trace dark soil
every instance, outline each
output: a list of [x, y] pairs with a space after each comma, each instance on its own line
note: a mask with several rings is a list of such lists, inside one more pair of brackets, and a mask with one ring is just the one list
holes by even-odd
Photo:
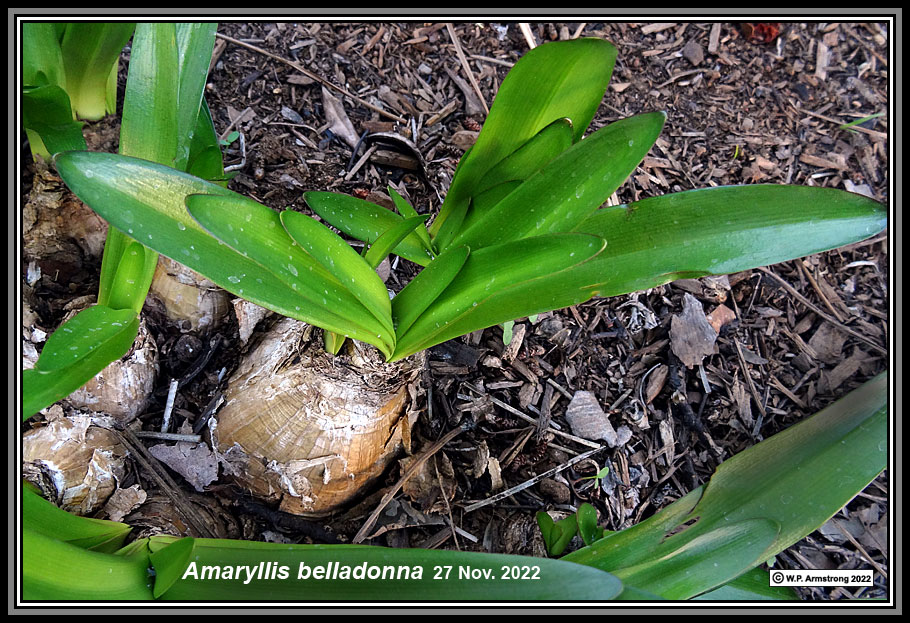
[[[598, 508], [600, 525], [614, 531], [635, 524], [706, 481], [721, 462], [828, 405], [888, 367], [888, 234], [849, 247], [720, 279], [683, 280], [640, 293], [588, 303], [516, 322], [508, 348], [498, 326], [433, 349], [413, 451], [417, 453], [469, 418], [480, 423], [457, 437], [430, 459], [437, 480], [413, 495], [398, 494], [398, 516], [372, 531], [375, 544], [544, 555], [534, 514], [542, 509], [565, 515], [586, 501]], [[608, 38], [620, 51], [611, 86], [591, 129], [640, 112], [663, 110], [669, 115], [663, 134], [640, 167], [611, 200], [622, 203], [657, 194], [724, 184], [779, 183], [845, 188], [889, 202], [888, 117], [880, 116], [845, 131], [839, 125], [889, 110], [888, 24], [831, 23], [721, 24], [680, 22], [669, 24], [579, 23], [530, 25], [537, 43], [581, 35]], [[239, 166], [231, 188], [274, 208], [307, 211], [301, 193], [314, 188], [364, 196], [384, 192], [390, 182], [404, 186], [419, 212], [433, 214], [443, 198], [458, 160], [485, 118], [444, 23], [367, 23], [342, 24], [222, 23], [206, 96], [219, 132], [242, 134], [225, 151], [226, 164]], [[821, 530], [777, 556], [782, 568], [875, 569], [887, 573], [888, 478], [883, 474]], [[240, 495], [227, 483], [212, 485], [204, 506], [217, 514], [225, 536], [303, 542], [349, 541], [401, 474], [396, 466], [359, 505], [316, 522], [289, 516]], [[185, 353], [212, 350], [201, 372], [177, 394], [177, 417], [196, 422], [221, 390], [241, 350], [235, 325], [221, 332], [223, 341], [185, 335], [150, 316], [163, 356], [160, 392], [142, 420], [152, 428], [163, 409], [168, 378], [180, 378], [199, 362]], [[626, 426], [632, 437], [504, 499], [467, 513], [465, 507], [562, 464], [590, 448], [553, 431], [570, 431], [564, 416], [569, 402], [579, 390], [591, 391], [616, 428]], [[454, 31], [487, 106], [508, 69], [529, 47], [517, 24], [454, 24]], [[690, 370], [680, 363], [669, 330], [689, 294], [720, 330], [716, 351]], [[356, 151], [328, 127], [320, 81], [330, 82], [357, 134], [389, 132], [401, 136], [360, 163], [369, 141]], [[864, 589], [804, 589], [801, 597], [818, 600], [886, 597], [886, 578], [876, 572], [876, 586]], [[404, 262], [392, 266], [391, 287], [408, 282], [414, 267]], [[611, 472], [599, 485], [589, 478], [606, 465]], [[316, 76], [306, 75], [274, 57], [298, 63]], [[139, 474], [138, 479], [154, 493], [156, 485]]]

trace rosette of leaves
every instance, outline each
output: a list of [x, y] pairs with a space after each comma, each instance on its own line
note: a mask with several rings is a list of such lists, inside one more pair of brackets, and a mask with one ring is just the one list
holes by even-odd
[[[596, 296], [610, 296], [653, 287], [678, 278], [735, 272], [835, 248], [876, 234], [886, 226], [885, 207], [863, 196], [826, 188], [771, 185], [708, 188], [648, 198], [623, 206], [601, 207], [648, 153], [664, 125], [665, 113], [653, 112], [618, 120], [585, 135], [605, 93], [617, 52], [611, 44], [597, 38], [549, 43], [528, 52], [505, 77], [478, 140], [460, 161], [445, 200], [432, 225], [399, 195], [390, 190], [398, 212], [346, 195], [316, 191], [305, 193], [306, 204], [325, 222], [366, 245], [360, 255], [324, 223], [295, 211], [279, 212], [203, 179], [138, 159], [97, 153], [69, 152], [57, 156], [58, 171], [76, 194], [118, 228], [129, 228], [159, 252], [190, 267], [236, 295], [331, 332], [375, 345], [391, 362], [469, 332], [525, 316], [577, 304]], [[391, 300], [374, 269], [389, 253], [422, 265], [425, 269]]]
[[[886, 224], [884, 207], [867, 197], [827, 188], [769, 185], [708, 188], [648, 198], [627, 205], [602, 207], [648, 153], [664, 126], [665, 113], [651, 112], [619, 120], [587, 133], [609, 83], [616, 55], [615, 47], [599, 38], [548, 43], [525, 54], [503, 81], [477, 142], [460, 161], [445, 200], [429, 229], [427, 218], [390, 188], [396, 211], [346, 195], [316, 191], [305, 193], [306, 203], [322, 220], [291, 210], [279, 212], [205, 179], [170, 166], [118, 155], [72, 151], [56, 156], [60, 176], [80, 198], [114, 226], [238, 296], [289, 317], [322, 328], [327, 349], [335, 354], [347, 338], [374, 345], [388, 362], [399, 361], [449, 339], [518, 318], [578, 304], [595, 296], [612, 296], [657, 286], [675, 279], [741, 271], [838, 247], [878, 233]], [[416, 263], [423, 270], [391, 299], [375, 268], [391, 253]], [[302, 406], [263, 412], [262, 436], [238, 442], [248, 455], [271, 444], [275, 430], [305, 418]], [[296, 470], [320, 458], [301, 452], [293, 457], [258, 456], [257, 460], [291, 465], [306, 483], [328, 478], [327, 472]], [[365, 243], [361, 254], [327, 225]], [[318, 447], [315, 439], [301, 433], [295, 448]], [[229, 448], [237, 440], [220, 438]]]

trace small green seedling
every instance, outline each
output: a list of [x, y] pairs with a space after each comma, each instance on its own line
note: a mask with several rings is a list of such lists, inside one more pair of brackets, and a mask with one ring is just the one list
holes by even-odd
[[539, 511], [536, 515], [537, 522], [541, 532], [547, 551], [550, 556], [558, 556], [562, 554], [568, 546], [572, 539], [577, 533], [578, 527], [576, 515], [572, 514], [558, 521], [554, 521], [550, 515], [544, 511]]
[[856, 134], [856, 130], [852, 129], [856, 126], [861, 125], [871, 120], [884, 116], [885, 112], [880, 112], [857, 119], [851, 122], [840, 125], [838, 129], [849, 131]]
[[606, 477], [610, 470], [608, 465], [605, 465], [602, 469], [598, 471], [595, 475], [591, 476], [586, 476], [581, 478], [582, 480], [593, 479], [595, 482], [595, 488], [600, 488], [602, 480]]
[[219, 144], [223, 147], [229, 146], [233, 143], [239, 138], [240, 134], [238, 131], [233, 131], [223, 139], [219, 139]]
[[591, 504], [583, 503], [576, 512], [579, 535], [582, 539], [585, 545], [590, 545], [614, 533], [614, 532], [601, 528], [597, 525], [597, 511]]

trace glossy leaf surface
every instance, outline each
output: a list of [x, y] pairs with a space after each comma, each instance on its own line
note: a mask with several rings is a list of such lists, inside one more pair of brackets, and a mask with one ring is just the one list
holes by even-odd
[[303, 214], [288, 210], [281, 213], [280, 219], [286, 231], [296, 243], [315, 259], [355, 296], [385, 327], [389, 334], [394, 334], [391, 318], [391, 305], [387, 289], [379, 276], [366, 260], [357, 253], [350, 245], [321, 223], [310, 217]]
[[48, 339], [34, 368], [23, 371], [23, 418], [27, 419], [40, 410], [67, 396], [87, 382], [111, 362], [125, 355], [138, 334], [139, 318], [132, 309], [116, 310], [97, 305], [84, 310], [59, 327]]
[[666, 117], [664, 113], [647, 113], [615, 122], [599, 130], [562, 153], [509, 194], [462, 232], [454, 237], [452, 244], [464, 244], [474, 249], [537, 235], [570, 231], [607, 200], [647, 154], [660, 132]]
[[152, 580], [148, 574], [148, 556], [121, 556], [87, 550], [26, 528], [22, 535], [22, 549], [28, 554], [22, 557], [22, 595], [25, 600], [56, 601], [96, 601], [148, 600], [152, 598]]
[[[730, 582], [742, 573], [712, 563], [734, 557], [739, 565], [746, 561], [739, 553], [750, 552], [753, 559], [747, 568], [756, 567], [822, 525], [885, 468], [887, 455], [887, 376], [882, 374], [813, 416], [744, 451], [720, 465], [707, 485], [702, 486], [643, 522], [566, 556], [565, 559], [611, 571], [635, 586], [669, 598], [686, 599]], [[689, 560], [684, 567], [694, 571], [669, 582], [663, 570], [665, 562], [680, 555]]]
[[393, 320], [396, 332], [400, 335], [404, 335], [414, 322], [437, 298], [448, 286], [461, 270], [469, 254], [467, 247], [457, 247], [440, 254], [433, 262], [410, 281], [395, 297], [391, 303]]
[[[391, 344], [395, 338], [391, 332], [391, 320], [387, 305], [383, 307], [367, 293], [360, 293], [361, 297], [374, 302], [378, 307], [379, 318], [371, 314], [350, 290], [349, 274], [343, 283], [321, 261], [329, 262], [332, 254], [320, 245], [331, 244], [325, 231], [319, 240], [307, 240], [304, 245], [298, 245], [282, 224], [282, 216], [268, 207], [236, 194], [226, 196], [210, 195], [194, 195], [187, 198], [186, 204], [190, 214], [218, 240], [241, 256], [252, 260], [281, 280], [296, 299], [295, 310], [299, 317], [304, 314], [320, 320], [314, 323], [323, 328], [372, 343]], [[358, 265], [347, 255], [337, 257], [335, 272], [344, 275], [343, 265], [356, 272]], [[235, 284], [237, 295], [242, 297], [250, 280], [244, 272], [228, 280]], [[288, 295], [274, 291], [270, 296], [279, 300]], [[297, 229], [308, 225], [297, 221]], [[363, 266], [363, 260], [357, 256], [357, 260]], [[367, 278], [361, 270], [361, 278]]]
[[[371, 244], [382, 234], [403, 221], [403, 217], [381, 206], [353, 197], [336, 193], [311, 191], [304, 193], [304, 198], [308, 206], [323, 219], [346, 234], [358, 240]], [[428, 264], [432, 256], [424, 247], [416, 233], [411, 233], [392, 251], [397, 255], [424, 266]]]
[[819, 252], [861, 240], [879, 232], [887, 224], [884, 206], [863, 196], [826, 188], [770, 185], [755, 185], [711, 188], [652, 197], [629, 205], [602, 208], [579, 225], [576, 230], [605, 237], [607, 246], [597, 259], [579, 268], [571, 278], [587, 284], [600, 296], [612, 296], [654, 287], [678, 278], [731, 273], [776, 263]]
[[127, 524], [73, 515], [59, 508], [36, 493], [28, 484], [23, 483], [22, 507], [23, 527], [60, 541], [66, 542], [84, 549], [108, 553], [112, 553], [119, 549], [131, 529]]
[[441, 249], [448, 246], [461, 226], [477, 184], [489, 170], [555, 120], [568, 117], [573, 123], [573, 138], [576, 142], [582, 137], [599, 106], [611, 77], [616, 57], [616, 48], [606, 40], [586, 38], [563, 42], [555, 42], [535, 48], [526, 53], [507, 75], [500, 86], [487, 118], [474, 146], [462, 159], [437, 219], [430, 230]]
[[[210, 235], [191, 217], [184, 204], [188, 196], [197, 194], [230, 197], [242, 205], [251, 201], [217, 185], [151, 162], [115, 155], [84, 152], [66, 152], [56, 158], [58, 172], [75, 194], [109, 222], [148, 246], [202, 274], [230, 292], [287, 316], [295, 318], [375, 344], [381, 348], [389, 348], [376, 335], [381, 334], [382, 326], [377, 323], [376, 332], [356, 330], [352, 323], [327, 310], [328, 297], [324, 291], [317, 291], [316, 307], [292, 288], [294, 283], [303, 288], [304, 274], [293, 275], [290, 265], [300, 272], [293, 262], [306, 255], [297, 247], [295, 256], [293, 242], [286, 235], [276, 213], [272, 212], [274, 226], [255, 233], [268, 239], [270, 230], [281, 234], [285, 239], [284, 246], [262, 247], [269, 258], [283, 259], [281, 263], [273, 262], [267, 267], [231, 249]], [[307, 258], [306, 272], [325, 271], [317, 262]], [[326, 303], [322, 304], [322, 295], [326, 295]], [[279, 253], [290, 249], [284, 256]]]
[[601, 252], [604, 240], [593, 236], [580, 236], [573, 234], [552, 234], [517, 241], [473, 251], [454, 280], [399, 339], [393, 359], [398, 359], [449, 339], [510, 320], [571, 305], [589, 299], [591, 294], [572, 283], [565, 284], [561, 276]]

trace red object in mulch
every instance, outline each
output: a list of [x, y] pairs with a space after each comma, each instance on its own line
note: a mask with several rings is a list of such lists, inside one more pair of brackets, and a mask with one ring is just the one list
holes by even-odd
[[742, 23], [741, 28], [742, 34], [748, 41], [758, 44], [767, 44], [772, 42], [780, 35], [780, 23]]

